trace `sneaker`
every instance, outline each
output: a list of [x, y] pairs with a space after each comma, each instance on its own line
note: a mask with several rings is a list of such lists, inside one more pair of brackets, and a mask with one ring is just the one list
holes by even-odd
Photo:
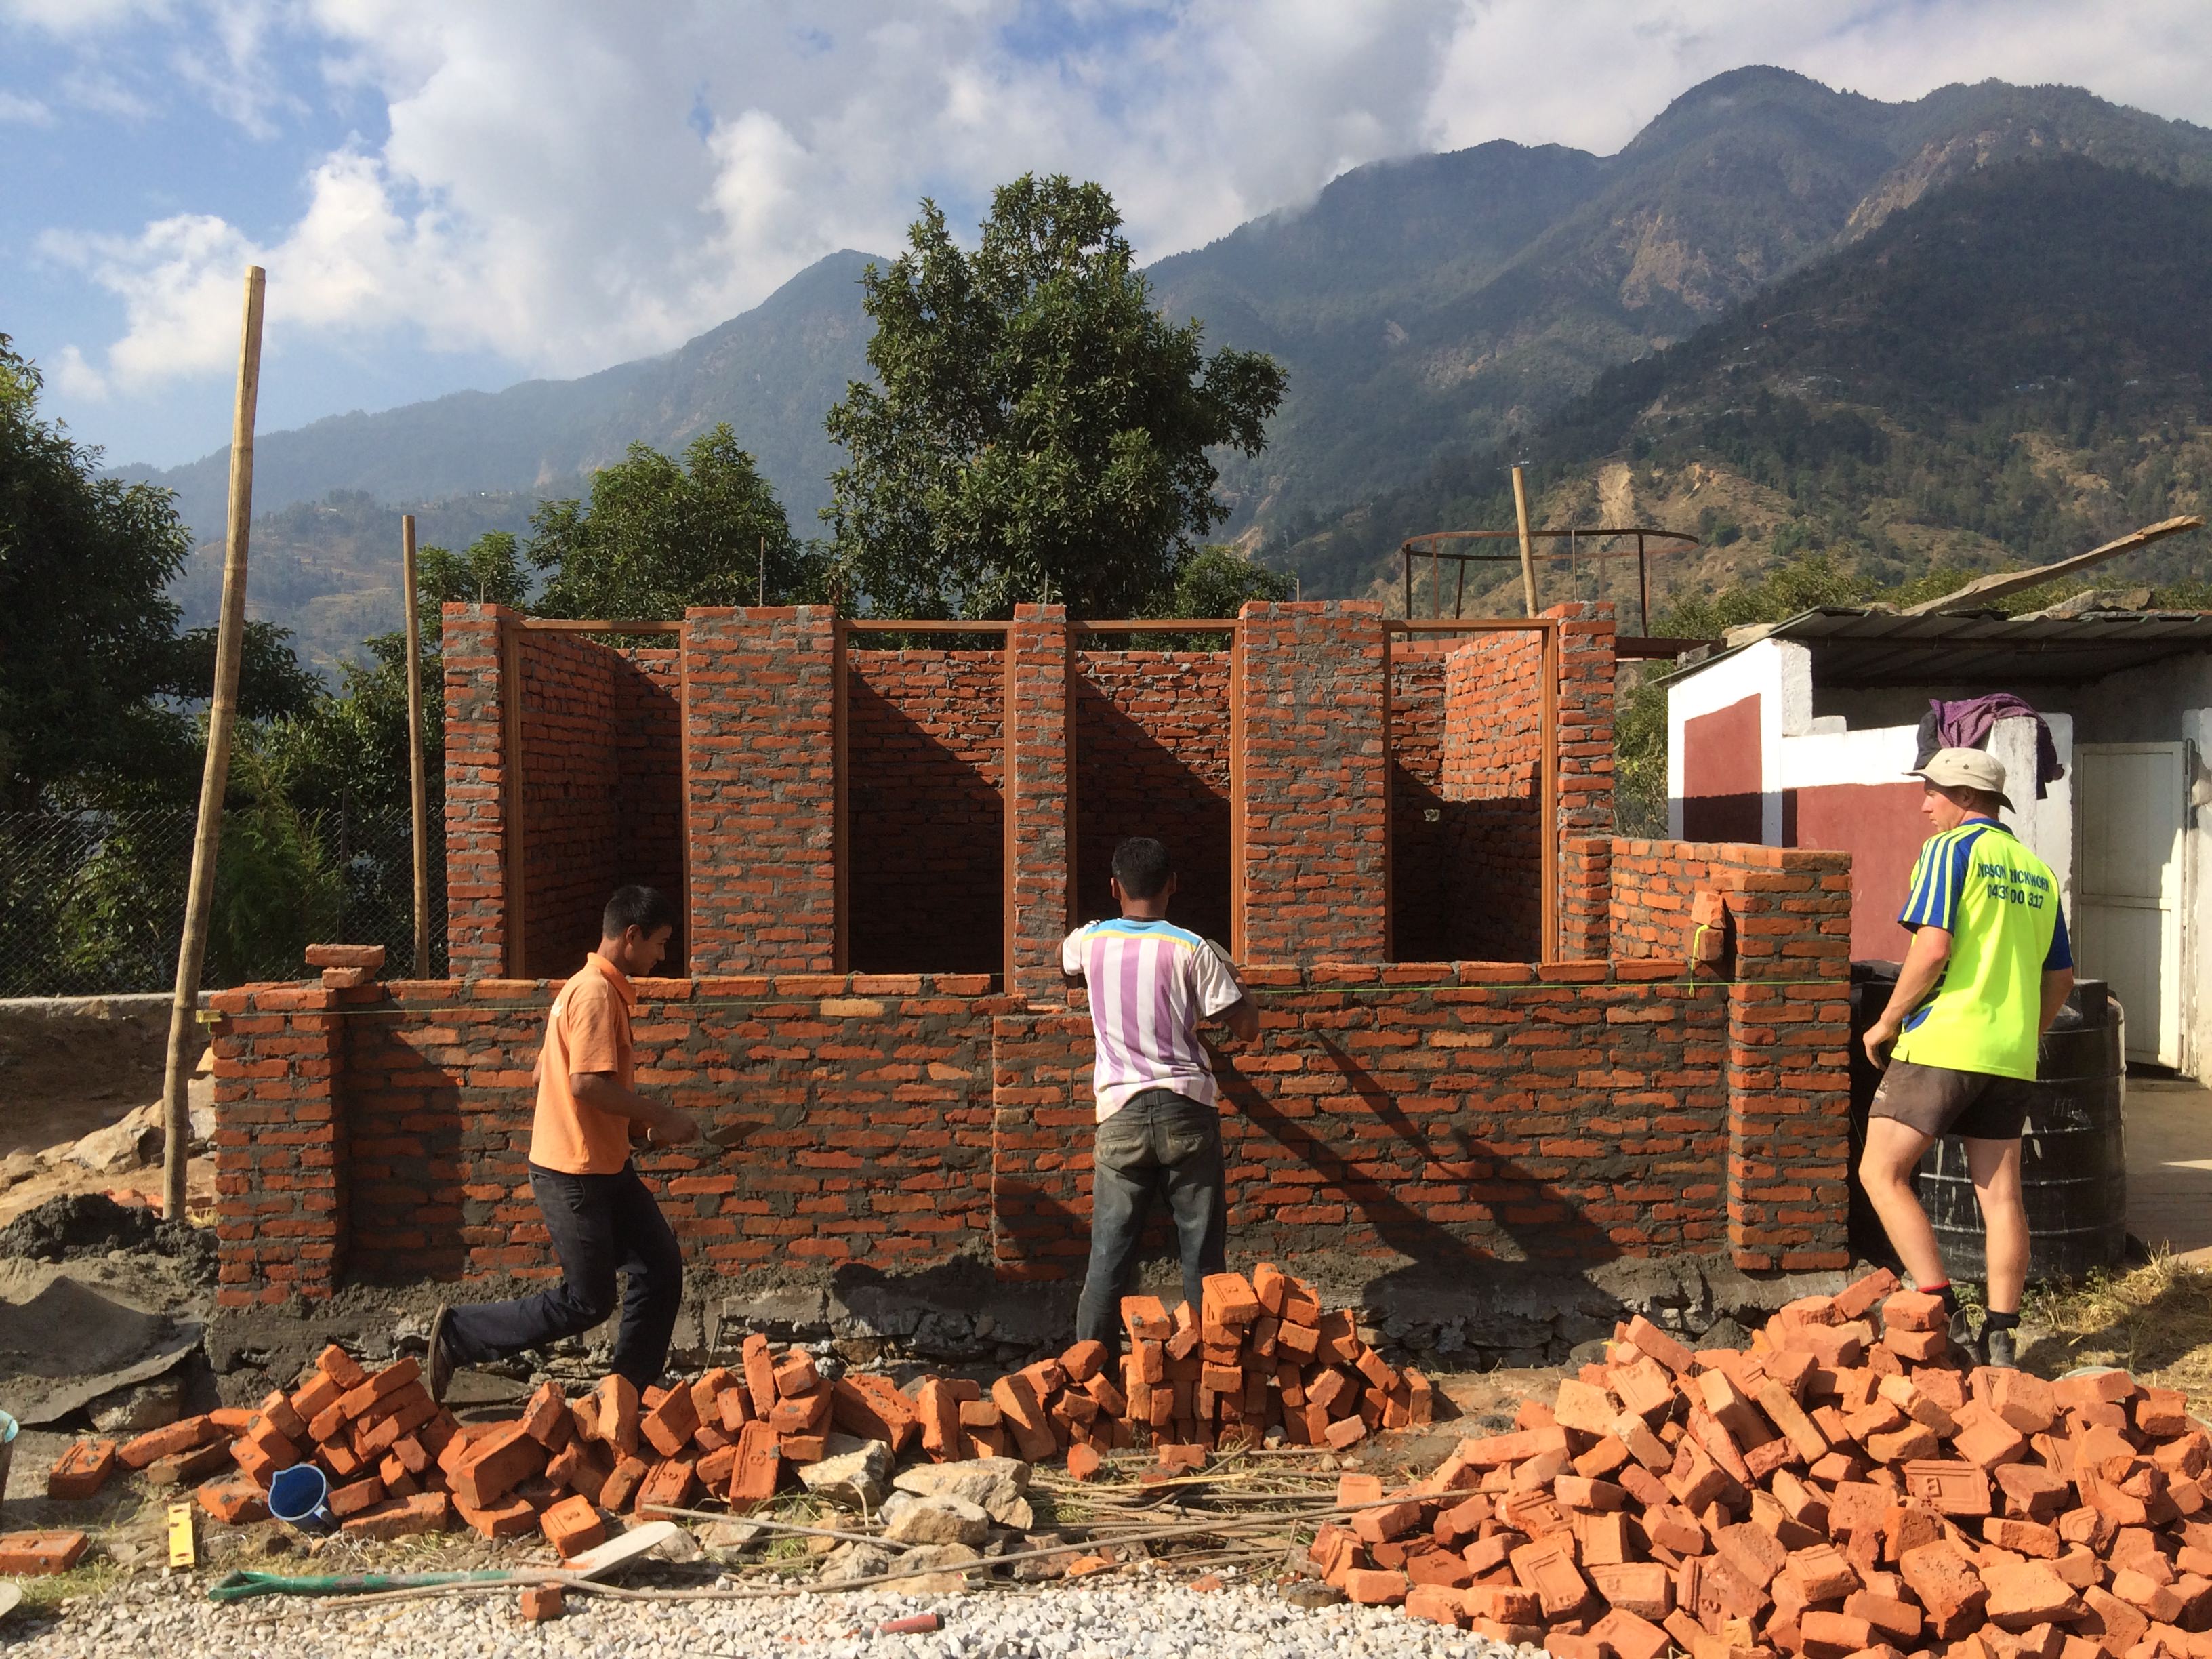
[[1981, 1364], [1997, 1369], [2017, 1369], [2016, 1344], [2017, 1329], [2010, 1328], [1991, 1329], [1984, 1328], [1977, 1344]]
[[453, 1362], [445, 1340], [447, 1323], [451, 1311], [447, 1304], [441, 1304], [435, 1311], [428, 1332], [424, 1364], [426, 1389], [434, 1402], [441, 1405], [454, 1368]]

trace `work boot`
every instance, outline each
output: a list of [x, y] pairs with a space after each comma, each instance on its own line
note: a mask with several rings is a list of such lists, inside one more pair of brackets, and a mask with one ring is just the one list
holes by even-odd
[[2012, 1328], [1989, 1328], [1985, 1326], [1978, 1341], [1978, 1356], [1982, 1364], [1996, 1369], [2017, 1369], [2016, 1330]]
[[435, 1310], [429, 1328], [423, 1364], [426, 1388], [434, 1402], [442, 1406], [454, 1367], [453, 1361], [446, 1343], [446, 1329], [451, 1310], [447, 1304], [441, 1304]]
[[1948, 1328], [1948, 1336], [1954, 1357], [1968, 1370], [1984, 1363], [1980, 1341], [1973, 1328], [1972, 1310], [1961, 1306], [1952, 1315]]

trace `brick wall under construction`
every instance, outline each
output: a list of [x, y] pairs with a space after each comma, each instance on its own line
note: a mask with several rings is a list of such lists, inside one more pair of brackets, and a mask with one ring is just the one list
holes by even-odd
[[[1322, 1253], [1439, 1267], [1492, 1261], [1595, 1262], [1620, 1256], [1724, 1252], [1744, 1268], [1809, 1268], [1842, 1264], [1849, 874], [1839, 855], [1784, 849], [1626, 842], [1617, 869], [1717, 896], [1727, 912], [1732, 960], [1694, 973], [1685, 966], [1686, 930], [1628, 901], [1609, 960], [1552, 963], [1326, 964], [1251, 969], [1264, 1026], [1255, 1044], [1218, 1041], [1236, 1249], [1291, 1262]], [[706, 1115], [774, 1120], [738, 1153], [653, 1152], [641, 1160], [696, 1266], [728, 1273], [793, 1263], [911, 1271], [969, 1255], [1015, 1279], [1077, 1274], [1087, 1237], [1090, 1041], [1079, 993], [1070, 1012], [1041, 1012], [971, 975], [781, 975], [643, 981], [636, 1020], [640, 1084]], [[531, 1114], [530, 1075], [552, 982], [398, 981], [347, 992], [288, 985], [217, 993], [217, 1170], [225, 1304], [327, 1294], [343, 1275], [376, 1281], [550, 1270], [523, 1165]]]
[[[361, 988], [252, 987], [217, 999], [218, 1175], [226, 1305], [327, 1294], [338, 1282], [549, 1270], [524, 1171], [532, 1068], [556, 975], [591, 943], [582, 876], [559, 923], [530, 849], [568, 833], [598, 883], [656, 878], [641, 843], [591, 828], [591, 787], [678, 830], [690, 975], [641, 984], [639, 1081], [698, 1111], [774, 1119], [741, 1152], [643, 1159], [695, 1262], [728, 1273], [800, 1262], [905, 1271], [974, 1256], [1014, 1279], [1079, 1271], [1088, 1220], [1089, 1040], [1080, 994], [1062, 991], [1052, 947], [1070, 921], [1103, 910], [1104, 864], [1121, 836], [1151, 829], [1180, 854], [1183, 921], [1238, 945], [1263, 1012], [1256, 1045], [1219, 1044], [1237, 1249], [1422, 1264], [1723, 1252], [1748, 1269], [1834, 1266], [1843, 1252], [1848, 861], [1827, 853], [1617, 840], [1609, 835], [1611, 619], [1602, 607], [1563, 606], [1550, 617], [1559, 655], [1556, 937], [1541, 939], [1540, 692], [1530, 635], [1387, 646], [1371, 605], [1248, 606], [1236, 653], [1107, 649], [1052, 607], [1023, 607], [1002, 652], [865, 649], [820, 610], [693, 611], [678, 649], [616, 653], [483, 606], [448, 610], [447, 680], [454, 979]], [[515, 974], [507, 875], [521, 836], [523, 975]], [[519, 658], [524, 702], [503, 703]]]

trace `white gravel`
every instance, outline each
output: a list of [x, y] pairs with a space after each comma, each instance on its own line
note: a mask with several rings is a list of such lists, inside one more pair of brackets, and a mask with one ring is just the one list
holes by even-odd
[[[571, 1595], [566, 1617], [537, 1627], [520, 1622], [513, 1592], [334, 1610], [292, 1596], [217, 1606], [193, 1577], [139, 1581], [87, 1601], [27, 1639], [20, 1612], [0, 1627], [0, 1653], [46, 1659], [109, 1659], [121, 1654], [224, 1656], [232, 1659], [755, 1659], [763, 1655], [913, 1659], [1504, 1659], [1530, 1655], [1389, 1610], [1338, 1606], [1309, 1613], [1284, 1603], [1271, 1587], [1235, 1586], [1209, 1592], [1128, 1579], [1095, 1586], [1057, 1585], [1018, 1593], [909, 1596], [859, 1592], [728, 1603], [646, 1603]], [[922, 1611], [939, 1613], [944, 1628], [930, 1634], [877, 1635], [879, 1622]]]

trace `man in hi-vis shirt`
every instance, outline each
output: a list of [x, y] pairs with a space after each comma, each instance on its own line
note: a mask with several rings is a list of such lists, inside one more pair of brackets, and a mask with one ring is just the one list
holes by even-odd
[[1914, 774], [1924, 781], [1922, 810], [1937, 832], [1923, 846], [1900, 923], [1914, 934], [1891, 999], [1863, 1040], [1869, 1060], [1887, 1066], [1871, 1104], [1860, 1178], [1892, 1243], [1918, 1290], [1941, 1296], [1954, 1318], [1953, 1340], [1965, 1346], [1964, 1322], [1933, 1232], [1914, 1188], [1914, 1172], [1927, 1146], [1944, 1133], [1961, 1137], [1985, 1225], [1986, 1313], [1974, 1351], [1981, 1364], [2011, 1368], [2030, 1247], [2020, 1177], [2022, 1130], [2038, 1070], [2040, 1038], [2066, 1000], [2075, 977], [2056, 876], [1996, 818], [1998, 808], [2010, 808], [2002, 763], [1978, 749], [1942, 749]]
[[431, 1396], [441, 1400], [453, 1366], [484, 1363], [583, 1333], [604, 1322], [616, 1310], [617, 1272], [627, 1279], [609, 1368], [642, 1390], [661, 1376], [681, 1304], [683, 1260], [678, 1241], [630, 1160], [634, 1133], [665, 1144], [696, 1140], [702, 1133], [691, 1115], [636, 1092], [631, 1031], [632, 979], [651, 975], [665, 953], [676, 917], [671, 901], [650, 887], [627, 886], [615, 891], [603, 914], [602, 939], [554, 1000], [536, 1073], [536, 1109], [527, 1163], [531, 1185], [563, 1275], [556, 1286], [517, 1300], [439, 1308], [432, 1323], [425, 1367]]
[[1078, 1310], [1078, 1339], [1098, 1340], [1112, 1354], [1120, 1351], [1119, 1306], [1154, 1198], [1165, 1200], [1178, 1236], [1185, 1297], [1197, 1310], [1204, 1276], [1225, 1272], [1226, 1211], [1218, 1085], [1196, 1029], [1200, 1020], [1220, 1020], [1241, 1041], [1257, 1037], [1259, 1018], [1229, 960], [1212, 943], [1165, 920], [1176, 881], [1167, 851], [1158, 840], [1138, 836], [1123, 842], [1115, 853], [1111, 885], [1121, 915], [1078, 929], [1063, 942], [1062, 968], [1068, 984], [1087, 984], [1096, 1044], [1094, 1185], [1091, 1256]]

